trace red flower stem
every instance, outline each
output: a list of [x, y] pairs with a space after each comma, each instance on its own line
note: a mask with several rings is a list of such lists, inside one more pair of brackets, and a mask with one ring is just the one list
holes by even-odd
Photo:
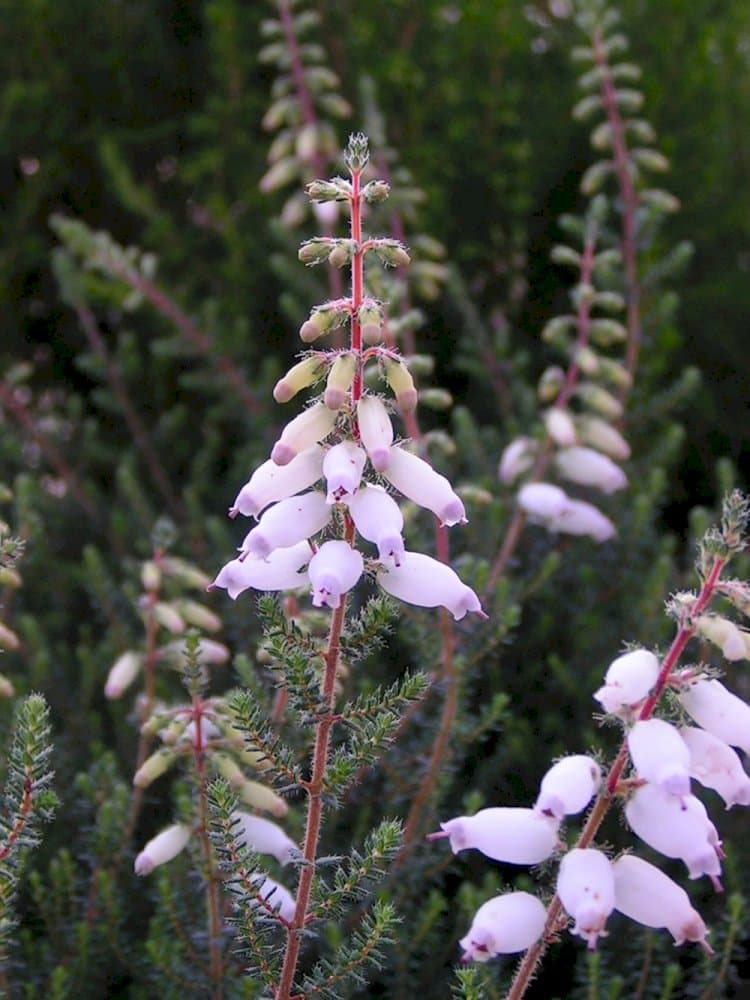
[[[591, 39], [596, 65], [601, 69], [601, 94], [605, 112], [611, 129], [615, 171], [622, 201], [622, 235], [621, 242], [626, 282], [626, 311], [628, 336], [626, 347], [625, 364], [629, 374], [634, 377], [638, 364], [641, 336], [640, 303], [640, 286], [637, 264], [637, 222], [638, 198], [629, 167], [629, 158], [624, 126], [616, 96], [616, 89], [613, 81], [601, 32], [598, 28]], [[621, 395], [626, 396], [627, 390], [623, 388]]]
[[[715, 592], [721, 574], [728, 560], [716, 557], [688, 616], [683, 619], [664, 659], [653, 692], [645, 701], [638, 716], [641, 721], [651, 717], [688, 642], [696, 632], [692, 622], [709, 604]], [[555, 895], [548, 907], [544, 930], [538, 942], [527, 951], [520, 964], [505, 1000], [521, 1000], [548, 946], [567, 922], [559, 897]], [[624, 739], [575, 845], [579, 849], [587, 848], [593, 841], [612, 803], [618, 783], [629, 760], [627, 739]]]
[[351, 215], [351, 237], [358, 248], [352, 258], [352, 293], [351, 332], [351, 350], [357, 355], [357, 366], [352, 385], [352, 406], [354, 411], [361, 397], [363, 372], [361, 327], [358, 315], [363, 296], [364, 264], [364, 252], [361, 247], [362, 239], [361, 216], [361, 195], [360, 191], [361, 171], [353, 171], [352, 176]]

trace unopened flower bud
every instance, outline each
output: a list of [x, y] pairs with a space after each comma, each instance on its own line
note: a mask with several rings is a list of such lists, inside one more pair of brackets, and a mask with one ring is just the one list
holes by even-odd
[[525, 472], [533, 466], [538, 449], [538, 444], [533, 438], [522, 436], [515, 439], [507, 445], [502, 454], [499, 465], [498, 472], [500, 481], [507, 485], [512, 484]]
[[666, 928], [672, 935], [677, 946], [687, 941], [697, 942], [710, 954], [714, 954], [706, 941], [707, 930], [701, 917], [693, 908], [685, 891], [657, 867], [629, 853], [620, 857], [613, 865], [615, 880], [615, 908], [630, 919], [650, 928]]
[[365, 485], [348, 499], [348, 507], [356, 528], [362, 537], [378, 546], [380, 560], [385, 563], [392, 560], [398, 567], [404, 554], [404, 542], [401, 534], [403, 527], [403, 518], [399, 506], [387, 492], [377, 485]]
[[306, 192], [309, 198], [314, 201], [344, 200], [352, 194], [351, 182], [341, 177], [337, 177], [329, 180], [322, 180], [318, 179], [309, 183], [306, 188]]
[[183, 585], [204, 591], [211, 580], [201, 569], [178, 557], [166, 556], [161, 559], [160, 567], [163, 574], [179, 580]]
[[22, 584], [22, 578], [16, 569], [10, 566], [0, 566], [0, 586], [14, 589], [18, 589]]
[[333, 411], [339, 410], [347, 400], [349, 392], [357, 367], [357, 358], [355, 354], [348, 352], [338, 354], [329, 371], [324, 396], [324, 403], [327, 408]]
[[675, 796], [681, 800], [690, 793], [690, 751], [675, 727], [660, 719], [638, 720], [627, 734], [628, 747], [634, 765], [639, 777], [658, 786], [666, 793]]
[[571, 755], [556, 762], [547, 772], [541, 782], [540, 793], [534, 808], [538, 811], [559, 821], [566, 815], [578, 814], [586, 808], [596, 792], [601, 779], [601, 769], [593, 758], [583, 755]]
[[[258, 897], [263, 901], [263, 911], [271, 910], [284, 920], [290, 922], [294, 919], [296, 907], [295, 900], [287, 888], [266, 875], [257, 890]], [[251, 902], [251, 906], [262, 906], [259, 902]]]
[[705, 874], [710, 877], [717, 891], [721, 891], [721, 884], [718, 879], [721, 869], [719, 854], [720, 844], [715, 828], [708, 818], [705, 808], [699, 800], [692, 795], [685, 796], [680, 799], [663, 791], [656, 784], [645, 784], [636, 790], [625, 807], [625, 814], [629, 825], [640, 839], [667, 857], [682, 859], [688, 869], [690, 879], [695, 879]]
[[176, 752], [169, 750], [160, 750], [150, 756], [138, 770], [133, 777], [133, 786], [141, 788], [145, 788], [167, 771], [177, 758]]
[[142, 563], [141, 572], [141, 582], [145, 591], [154, 591], [158, 590], [161, 584], [161, 570], [157, 563], [151, 560]]
[[210, 759], [212, 767], [221, 775], [238, 794], [243, 803], [257, 809], [269, 812], [276, 817], [281, 818], [288, 813], [288, 804], [269, 787], [258, 782], [247, 779], [244, 773], [235, 760], [223, 753], [212, 753]]
[[559, 395], [565, 383], [565, 372], [558, 366], [551, 366], [543, 372], [538, 385], [537, 394], [542, 403], [551, 403], [555, 401]]
[[15, 692], [12, 683], [4, 674], [0, 673], [0, 697], [5, 698], [9, 698], [13, 697]]
[[301, 246], [298, 252], [298, 259], [303, 263], [310, 266], [320, 263], [326, 260], [335, 242], [332, 238], [316, 238], [304, 242]]
[[693, 727], [682, 727], [679, 732], [690, 752], [690, 775], [706, 787], [713, 789], [724, 799], [727, 809], [736, 804], [746, 806], [750, 805], [750, 780], [737, 753], [723, 740], [705, 730]]
[[159, 624], [173, 634], [182, 634], [185, 630], [186, 626], [184, 621], [177, 611], [171, 604], [164, 602], [156, 602], [151, 609], [155, 619]]
[[743, 581], [735, 580], [726, 580], [719, 583], [718, 588], [721, 593], [725, 597], [746, 617], [750, 617], [750, 586]]
[[330, 519], [331, 511], [324, 494], [319, 491], [312, 491], [285, 499], [269, 507], [260, 519], [259, 524], [247, 534], [241, 547], [242, 552], [260, 559], [265, 559], [276, 549], [288, 548], [313, 536], [323, 529]]
[[390, 456], [387, 466], [382, 470], [385, 478], [406, 497], [420, 506], [432, 511], [444, 525], [450, 526], [467, 521], [463, 503], [453, 489], [448, 479], [435, 471], [429, 463], [400, 447], [394, 446], [390, 450]]
[[276, 384], [273, 391], [273, 399], [279, 403], [284, 403], [290, 400], [303, 389], [312, 385], [317, 381], [325, 367], [325, 358], [319, 354], [314, 354], [305, 358], [293, 366]]
[[342, 596], [356, 584], [363, 572], [363, 562], [362, 555], [344, 540], [333, 540], [324, 543], [311, 559], [308, 569], [309, 576], [312, 587], [312, 602], [315, 607], [325, 606], [334, 609], [340, 606]]
[[177, 609], [184, 621], [205, 631], [214, 632], [221, 630], [222, 622], [220, 617], [212, 611], [196, 601], [180, 599], [177, 603]]
[[583, 535], [592, 537], [596, 542], [603, 542], [613, 537], [616, 533], [616, 529], [613, 523], [593, 505], [585, 501], [575, 500], [568, 498], [568, 502], [561, 514], [547, 522], [548, 530], [579, 536]]
[[280, 466], [286, 466], [299, 454], [314, 444], [323, 441], [332, 430], [336, 420], [336, 413], [328, 409], [321, 401], [307, 408], [285, 426], [271, 453], [271, 461]]
[[358, 319], [360, 324], [362, 337], [363, 341], [367, 344], [372, 345], [379, 343], [382, 338], [382, 328], [384, 320], [382, 305], [374, 299], [366, 299], [360, 308], [358, 314]]
[[549, 858], [557, 845], [558, 822], [531, 809], [511, 807], [495, 807], [481, 810], [473, 816], [461, 816], [440, 824], [442, 832], [430, 835], [430, 839], [440, 839], [447, 837], [454, 854], [466, 849], [476, 849], [491, 859], [508, 863], [523, 865], [537, 864]]
[[328, 261], [333, 267], [342, 268], [348, 265], [351, 261], [358, 248], [356, 241], [349, 239], [338, 239], [333, 241], [333, 246], [328, 256]]
[[9, 650], [17, 650], [20, 646], [20, 639], [16, 632], [0, 621], [0, 649]]
[[307, 541], [302, 541], [288, 548], [276, 548], [264, 559], [249, 558], [233, 560], [224, 565], [211, 586], [225, 588], [230, 598], [234, 600], [244, 591], [250, 588], [263, 591], [294, 590], [305, 584], [308, 579], [307, 573], [301, 571], [313, 554]]
[[698, 632], [721, 649], [725, 658], [731, 661], [750, 658], [750, 650], [746, 641], [748, 635], [730, 620], [717, 615], [703, 614], [696, 619], [695, 624]]
[[409, 412], [417, 406], [418, 394], [411, 374], [401, 359], [386, 356], [383, 360], [386, 379], [395, 396], [397, 405], [402, 412]]
[[391, 447], [393, 440], [393, 427], [387, 410], [380, 396], [369, 394], [360, 398], [357, 405], [357, 417], [361, 441], [374, 469], [379, 472], [383, 472], [389, 464], [391, 455]]
[[584, 444], [588, 445], [618, 461], [623, 461], [629, 458], [631, 450], [627, 442], [619, 432], [610, 424], [598, 417], [592, 416], [581, 416], [576, 419], [576, 425], [580, 439]]
[[659, 662], [656, 656], [648, 650], [638, 649], [616, 658], [610, 665], [605, 676], [605, 685], [596, 692], [594, 697], [602, 706], [605, 712], [616, 714], [626, 713], [630, 709], [644, 700], [656, 682], [659, 672]]
[[477, 910], [468, 933], [459, 943], [463, 950], [462, 961], [486, 961], [500, 954], [510, 954], [525, 951], [542, 936], [546, 920], [546, 909], [539, 899], [528, 893], [519, 891], [497, 896], [487, 901]]
[[271, 193], [285, 186], [297, 177], [299, 170], [299, 164], [295, 157], [290, 156], [282, 159], [273, 164], [263, 176], [259, 183], [259, 187], [262, 192], [266, 194]]
[[562, 450], [557, 455], [555, 461], [558, 471], [562, 477], [576, 483], [597, 488], [608, 494], [623, 488], [627, 485], [627, 478], [624, 472], [606, 456], [590, 448], [584, 447], [571, 447]]
[[134, 870], [136, 875], [143, 876], [149, 875], [158, 866], [169, 862], [183, 850], [189, 841], [192, 832], [190, 826], [183, 824], [175, 824], [162, 831], [148, 842], [135, 859]]
[[245, 516], [256, 516], [270, 504], [298, 493], [306, 489], [321, 478], [324, 450], [320, 445], [314, 444], [309, 448], [300, 452], [286, 465], [282, 467], [271, 460], [266, 461], [255, 471], [247, 483], [243, 486], [229, 511], [231, 517], [241, 514]]
[[463, 582], [449, 566], [421, 553], [405, 551], [401, 556], [398, 565], [385, 567], [377, 572], [378, 583], [387, 593], [407, 603], [422, 607], [445, 607], [458, 622], [468, 613], [476, 613], [486, 618], [477, 594]]
[[560, 867], [557, 882], [557, 893], [566, 911], [575, 921], [572, 933], [586, 939], [589, 950], [594, 950], [598, 936], [604, 936], [606, 922], [615, 905], [615, 884], [613, 867], [606, 855], [596, 849], [573, 849], [563, 857]]
[[268, 819], [240, 811], [232, 813], [232, 818], [237, 821], [239, 829], [236, 835], [238, 840], [242, 842], [251, 850], [257, 853], [268, 854], [276, 858], [280, 865], [284, 865], [300, 855], [299, 848], [280, 826]]
[[352, 441], [343, 441], [329, 449], [325, 456], [323, 463], [323, 474], [326, 479], [328, 490], [326, 500], [328, 504], [338, 503], [345, 497], [353, 495], [358, 489], [366, 461], [366, 454], [364, 450]]
[[602, 416], [609, 419], [619, 419], [623, 413], [623, 406], [612, 394], [597, 384], [588, 382], [580, 382], [574, 391], [584, 404]]
[[575, 424], [569, 412], [561, 407], [556, 406], [547, 410], [544, 415], [544, 422], [546, 431], [550, 438], [560, 447], [567, 447], [575, 445], [577, 440]]
[[740, 747], [745, 753], [750, 753], [750, 706], [726, 688], [717, 680], [701, 678], [689, 685], [680, 695], [680, 702], [687, 713], [703, 728], [732, 746]]
[[392, 239], [379, 239], [373, 241], [372, 248], [384, 265], [392, 267], [400, 267], [407, 266], [410, 262], [410, 258], [406, 249], [398, 240]]
[[388, 197], [390, 192], [390, 188], [389, 184], [382, 180], [374, 180], [367, 183], [362, 190], [362, 197], [370, 204], [377, 204], [385, 201]]
[[518, 504], [531, 520], [537, 523], [545, 523], [560, 517], [566, 509], [570, 501], [564, 491], [558, 487], [544, 482], [534, 482], [524, 485], [520, 490], [517, 497]]
[[127, 651], [120, 656], [110, 670], [105, 684], [104, 693], [108, 699], [118, 699], [136, 678], [142, 666], [142, 656], [132, 651]]
[[301, 339], [306, 343], [310, 343], [341, 325], [348, 319], [350, 312], [347, 301], [342, 301], [324, 304], [316, 307], [311, 311], [309, 319], [302, 324], [299, 333]]

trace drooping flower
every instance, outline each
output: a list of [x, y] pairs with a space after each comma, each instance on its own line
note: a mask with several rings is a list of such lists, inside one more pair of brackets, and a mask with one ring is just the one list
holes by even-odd
[[732, 661], [750, 658], [750, 646], [748, 633], [738, 627], [733, 621], [717, 615], [705, 614], [697, 617], [695, 624], [698, 632], [721, 649], [725, 659]]
[[700, 678], [689, 685], [679, 696], [683, 707], [692, 718], [706, 730], [732, 746], [738, 747], [750, 754], [750, 706], [715, 679]]
[[589, 803], [596, 792], [601, 780], [601, 769], [593, 758], [583, 755], [572, 755], [563, 758], [552, 765], [541, 781], [540, 793], [534, 808], [546, 815], [553, 816], [559, 821], [565, 816], [580, 813]]
[[612, 521], [603, 514], [593, 505], [585, 501], [568, 498], [567, 504], [560, 514], [547, 522], [548, 530], [579, 536], [588, 536], [599, 542], [603, 542], [613, 537], [616, 533], [616, 529]]
[[169, 862], [185, 848], [191, 836], [191, 827], [186, 824], [173, 824], [162, 831], [148, 842], [135, 859], [134, 870], [136, 875], [144, 876], [149, 874], [158, 866]]
[[583, 415], [576, 418], [576, 427], [580, 438], [582, 442], [618, 461], [627, 460], [630, 456], [631, 450], [629, 445], [619, 432], [608, 422], [598, 417], [587, 415]]
[[584, 937], [590, 950], [595, 948], [598, 937], [604, 935], [606, 922], [615, 905], [615, 885], [612, 864], [603, 852], [593, 849], [573, 849], [563, 857], [558, 874], [557, 892], [566, 911], [575, 921], [572, 933]]
[[657, 867], [631, 854], [618, 858], [613, 865], [615, 880], [615, 909], [634, 921], [652, 928], [666, 928], [672, 935], [677, 946], [687, 941], [699, 943], [709, 955], [714, 953], [706, 941], [707, 929], [699, 913], [693, 908], [685, 891]]
[[570, 501], [564, 491], [558, 487], [545, 482], [533, 482], [525, 485], [520, 489], [517, 498], [518, 504], [532, 521], [545, 524], [560, 517], [569, 505]]
[[319, 491], [312, 491], [284, 499], [268, 508], [261, 517], [259, 523], [246, 536], [241, 547], [243, 555], [250, 555], [260, 559], [266, 559], [276, 548], [288, 548], [311, 537], [323, 529], [331, 518], [331, 507], [327, 504], [325, 495]]
[[627, 476], [610, 458], [588, 447], [578, 446], [560, 450], [555, 459], [555, 464], [560, 475], [569, 481], [596, 488], [608, 494], [623, 488], [627, 485]]
[[432, 511], [438, 518], [441, 524], [450, 526], [467, 521], [463, 503], [453, 489], [448, 479], [435, 471], [429, 463], [398, 446], [391, 446], [389, 462], [383, 472], [386, 479], [405, 496], [420, 506]]
[[400, 565], [404, 552], [404, 542], [401, 534], [403, 527], [403, 516], [397, 502], [380, 486], [370, 484], [359, 488], [355, 494], [348, 499], [348, 507], [356, 528], [363, 538], [376, 544], [378, 548], [380, 560], [385, 563], [393, 562], [396, 566]]
[[[291, 922], [294, 918], [296, 906], [295, 899], [287, 888], [270, 877], [266, 876], [262, 880], [257, 890], [259, 900], [264, 900], [264, 910], [268, 908], [276, 913], [285, 921]], [[262, 906], [259, 902], [250, 905]]]
[[509, 954], [525, 951], [541, 937], [546, 921], [546, 909], [539, 899], [527, 892], [512, 892], [492, 898], [486, 902], [477, 910], [468, 933], [459, 943], [463, 950], [462, 961], [486, 961], [500, 954]]
[[474, 591], [460, 580], [458, 576], [449, 566], [421, 553], [405, 551], [401, 557], [400, 564], [385, 566], [378, 571], [377, 578], [379, 585], [389, 594], [408, 603], [423, 607], [433, 607], [442, 606], [451, 612], [455, 620], [460, 620], [468, 613], [472, 612], [484, 616], [480, 600]]
[[336, 412], [330, 409], [322, 402], [318, 402], [304, 410], [289, 422], [283, 429], [280, 437], [274, 445], [271, 454], [271, 459], [277, 466], [286, 466], [296, 457], [304, 451], [325, 439], [332, 430], [336, 421]]
[[329, 449], [323, 461], [323, 473], [327, 482], [328, 491], [326, 499], [329, 504], [340, 502], [345, 497], [351, 496], [356, 493], [360, 483], [366, 460], [366, 454], [364, 450], [352, 441], [342, 441]]
[[141, 668], [143, 660], [142, 656], [132, 651], [127, 651], [118, 658], [110, 670], [105, 684], [104, 693], [107, 699], [118, 699], [133, 682], [137, 676]]
[[240, 811], [232, 813], [233, 819], [237, 821], [239, 828], [239, 840], [245, 844], [250, 850], [275, 857], [279, 864], [284, 865], [300, 855], [299, 848], [280, 826], [266, 818]]
[[626, 716], [631, 708], [644, 700], [656, 682], [659, 672], [659, 661], [653, 653], [644, 649], [638, 649], [620, 656], [611, 663], [605, 675], [605, 684], [593, 695], [606, 712]]
[[312, 585], [312, 602], [315, 607], [326, 606], [333, 609], [340, 607], [341, 596], [353, 587], [359, 579], [363, 570], [363, 557], [344, 540], [332, 540], [324, 543], [311, 559], [308, 568], [309, 579]]
[[385, 405], [380, 397], [376, 395], [365, 395], [359, 401], [357, 407], [357, 417], [361, 440], [373, 467], [377, 472], [382, 472], [388, 467], [390, 460], [391, 447], [393, 440], [393, 427]]
[[640, 778], [659, 786], [663, 791], [680, 799], [690, 794], [690, 752], [676, 727], [660, 719], [638, 720], [628, 732], [627, 739], [630, 755]]
[[750, 778], [745, 771], [737, 753], [723, 740], [703, 729], [692, 727], [682, 727], [679, 732], [690, 753], [690, 775], [703, 785], [716, 791], [723, 799], [728, 810], [736, 804], [750, 806]]
[[279, 466], [270, 459], [257, 468], [248, 481], [240, 490], [229, 512], [230, 516], [234, 517], [238, 514], [255, 517], [270, 504], [294, 495], [307, 489], [321, 478], [324, 450], [318, 443], [301, 452], [285, 466]]
[[554, 406], [544, 412], [544, 421], [545, 429], [550, 438], [560, 447], [567, 447], [575, 445], [577, 440], [576, 428], [573, 419], [568, 411], [558, 406]]
[[503, 451], [498, 468], [498, 475], [501, 482], [508, 485], [514, 482], [525, 472], [533, 466], [538, 449], [538, 443], [532, 438], [525, 436], [521, 436], [510, 442]]
[[308, 578], [307, 573], [300, 571], [310, 559], [313, 553], [308, 543], [304, 541], [287, 548], [276, 548], [265, 560], [253, 558], [239, 559], [232, 560], [222, 567], [211, 586], [225, 588], [232, 599], [236, 599], [242, 592], [250, 588], [265, 591], [295, 589], [305, 584]]
[[538, 864], [550, 857], [557, 845], [558, 820], [531, 809], [512, 807], [494, 807], [481, 810], [472, 816], [460, 816], [440, 824], [442, 832], [430, 835], [430, 839], [448, 838], [454, 854], [466, 849], [477, 849], [486, 856], [495, 860], [522, 865]]

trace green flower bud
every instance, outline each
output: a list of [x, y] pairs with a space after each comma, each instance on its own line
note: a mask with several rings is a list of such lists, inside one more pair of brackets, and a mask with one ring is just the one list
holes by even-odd
[[14, 568], [7, 566], [0, 566], [0, 586], [16, 589], [22, 585], [22, 579], [19, 573]]
[[581, 382], [575, 389], [576, 394], [584, 404], [605, 418], [618, 419], [623, 414], [623, 408], [619, 401], [608, 391], [593, 383]]
[[398, 240], [390, 239], [380, 239], [372, 242], [372, 248], [384, 265], [392, 267], [398, 267], [407, 266], [410, 262], [410, 257], [404, 246]]
[[407, 412], [415, 409], [418, 399], [418, 394], [411, 374], [401, 359], [390, 357], [383, 357], [386, 379], [396, 399], [397, 404], [402, 412]]
[[185, 630], [185, 623], [173, 605], [163, 602], [158, 602], [153, 605], [152, 612], [158, 623], [170, 632], [174, 634], [182, 634]]
[[371, 299], [367, 299], [360, 308], [358, 313], [358, 317], [361, 327], [362, 338], [364, 342], [370, 345], [378, 344], [382, 339], [382, 334], [381, 332], [384, 319], [382, 307], [380, 303]]
[[419, 399], [422, 404], [434, 410], [448, 410], [453, 404], [453, 398], [450, 392], [442, 388], [433, 387], [420, 390]]
[[139, 769], [133, 777], [133, 786], [141, 788], [146, 788], [155, 780], [166, 772], [176, 760], [178, 755], [176, 751], [170, 750], [160, 750], [150, 756]]
[[316, 238], [304, 242], [301, 246], [298, 252], [298, 259], [308, 266], [313, 266], [326, 260], [331, 252], [331, 248], [336, 241], [328, 238]]
[[150, 560], [141, 565], [141, 580], [143, 588], [148, 591], [154, 591], [158, 590], [161, 584], [161, 571], [158, 565], [154, 562]]
[[336, 305], [324, 304], [313, 309], [308, 320], [302, 324], [299, 332], [300, 338], [308, 344], [346, 322], [350, 315], [349, 309], [344, 305]]
[[273, 399], [279, 403], [285, 403], [292, 399], [299, 391], [312, 385], [317, 381], [325, 367], [325, 358], [319, 354], [314, 354], [306, 357], [291, 368], [276, 384], [273, 391]]
[[347, 200], [351, 195], [351, 183], [343, 178], [337, 177], [328, 180], [315, 180], [309, 183], [306, 188], [306, 193], [311, 200], [322, 202], [334, 200]]
[[362, 197], [370, 204], [375, 204], [383, 202], [388, 198], [390, 191], [390, 186], [385, 181], [379, 180], [372, 180], [362, 190]]
[[355, 354], [347, 352], [338, 355], [332, 365], [329, 372], [324, 395], [324, 404], [330, 410], [336, 411], [342, 407], [347, 399], [349, 390], [356, 372], [357, 360]]
[[338, 268], [342, 268], [348, 265], [351, 261], [358, 248], [356, 241], [340, 239], [333, 241], [334, 245], [327, 257], [329, 263], [333, 266]]
[[186, 599], [177, 602], [177, 609], [182, 618], [189, 624], [208, 632], [215, 632], [221, 629], [222, 625], [221, 618], [215, 613], [208, 608], [198, 602]]
[[196, 567], [182, 559], [175, 557], [167, 556], [162, 559], [160, 564], [162, 572], [166, 575], [179, 579], [185, 585], [200, 590], [205, 591], [211, 582], [211, 578]]
[[546, 403], [554, 402], [559, 395], [565, 382], [565, 372], [558, 366], [552, 366], [544, 371], [539, 381], [537, 392], [540, 401]]

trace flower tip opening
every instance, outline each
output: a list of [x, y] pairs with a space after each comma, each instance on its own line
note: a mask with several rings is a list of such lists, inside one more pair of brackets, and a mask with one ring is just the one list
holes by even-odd
[[155, 867], [154, 862], [148, 854], [144, 851], [137, 856], [134, 863], [134, 873], [138, 876], [146, 876], [152, 873]]

